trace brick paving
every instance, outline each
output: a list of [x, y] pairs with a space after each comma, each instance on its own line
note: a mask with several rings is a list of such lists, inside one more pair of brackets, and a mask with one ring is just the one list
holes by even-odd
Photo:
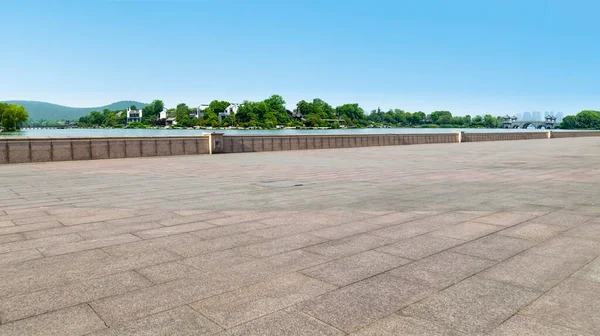
[[274, 152], [8, 165], [0, 166], [0, 335], [541, 335], [600, 335], [600, 138], [561, 139]]

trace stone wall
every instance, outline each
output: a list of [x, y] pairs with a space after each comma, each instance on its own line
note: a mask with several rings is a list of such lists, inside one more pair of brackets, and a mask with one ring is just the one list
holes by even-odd
[[[181, 155], [191, 155], [215, 153], [228, 153], [343, 148], [443, 143], [540, 139], [591, 136], [600, 136], [600, 131], [578, 131], [574, 132], [554, 131], [540, 132], [480, 133], [464, 133], [394, 134], [300, 135], [226, 136], [220, 133], [215, 133], [191, 136], [114, 137], [66, 137], [62, 138], [50, 137], [0, 137], [0, 164], [16, 163], [63, 161]], [[212, 141], [212, 148], [208, 147]]]
[[600, 131], [553, 131], [551, 137], [554, 138], [560, 138], [579, 137], [600, 136]]
[[266, 151], [302, 150], [313, 149], [345, 148], [376, 146], [408, 145], [415, 144], [448, 143], [454, 143], [458, 142], [458, 136], [454, 133], [446, 133], [442, 134], [359, 134], [337, 135], [292, 135], [284, 136], [280, 135], [262, 136], [223, 136], [223, 153], [259, 152]]
[[159, 156], [209, 154], [209, 143], [208, 136], [194, 136], [166, 137], [156, 136], [154, 137], [68, 137], [64, 138], [48, 137], [22, 137], [14, 138], [10, 137], [0, 138], [0, 163], [18, 163], [105, 159]]
[[492, 141], [521, 140], [547, 139], [548, 137], [549, 132], [513, 132], [499, 133], [501, 132], [493, 133], [462, 133], [462, 142], [469, 142]]

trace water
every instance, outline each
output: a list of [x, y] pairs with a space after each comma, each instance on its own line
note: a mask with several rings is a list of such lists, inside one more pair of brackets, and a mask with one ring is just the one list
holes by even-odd
[[364, 129], [337, 129], [315, 130], [286, 129], [278, 130], [196, 130], [174, 129], [25, 129], [19, 132], [6, 133], [6, 132], [0, 133], [0, 136], [18, 136], [41, 137], [50, 136], [57, 137], [80, 136], [114, 136], [118, 137], [137, 136], [149, 136], [188, 135], [199, 135], [205, 132], [215, 132], [224, 133], [227, 135], [287, 135], [310, 134], [408, 134], [431, 133], [450, 133], [456, 131], [463, 131], [468, 133], [505, 132], [540, 132], [545, 130], [531, 129], [495, 129], [473, 128], [368, 128]]

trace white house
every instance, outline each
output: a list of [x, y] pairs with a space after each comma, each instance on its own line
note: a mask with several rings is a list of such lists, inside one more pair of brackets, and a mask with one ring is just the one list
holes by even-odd
[[209, 106], [209, 104], [200, 104], [200, 106], [196, 109], [195, 113], [192, 113], [188, 116], [191, 118], [203, 118], [204, 114], [204, 112]]
[[240, 104], [238, 104], [232, 103], [234, 104], [230, 104], [225, 110], [225, 111], [218, 114], [219, 118], [220, 121], [232, 114], [236, 114], [239, 108]]
[[167, 118], [165, 124], [166, 122], [166, 126], [173, 126], [177, 125], [177, 123], [176, 118], [172, 117], [173, 118]]
[[134, 122], [141, 122], [142, 118], [142, 110], [133, 110], [130, 108], [128, 108], [127, 113], [127, 122], [128, 124]]
[[[221, 121], [225, 118], [231, 114], [235, 114], [238, 111], [240, 104], [232, 103], [222, 112], [218, 113], [219, 120]], [[201, 104], [196, 108], [195, 112], [192, 113], [188, 116], [191, 118], [198, 118], [200, 119], [204, 117], [204, 113], [205, 111], [209, 106], [209, 104]]]
[[167, 112], [168, 112], [166, 108], [165, 108], [160, 112], [159, 113], [158, 119], [160, 120], [168, 118], [167, 117]]

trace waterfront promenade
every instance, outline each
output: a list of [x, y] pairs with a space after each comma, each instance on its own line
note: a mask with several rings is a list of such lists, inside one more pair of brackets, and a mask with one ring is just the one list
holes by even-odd
[[484, 142], [163, 157], [0, 165], [0, 335], [427, 335], [599, 335], [600, 327], [600, 137]]

